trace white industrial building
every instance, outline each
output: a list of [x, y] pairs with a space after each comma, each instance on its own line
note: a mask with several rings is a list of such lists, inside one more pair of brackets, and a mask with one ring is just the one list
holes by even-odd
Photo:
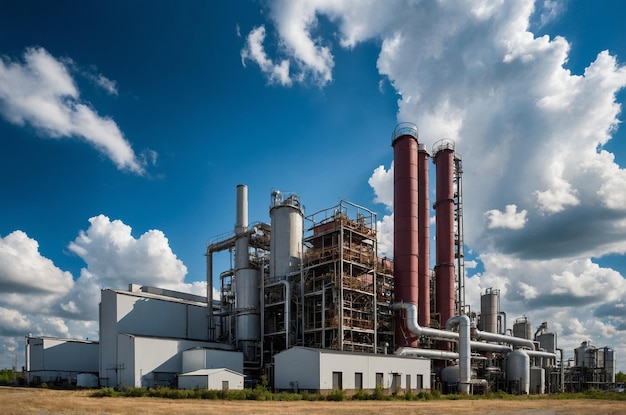
[[333, 350], [302, 347], [294, 347], [277, 354], [274, 358], [275, 364], [275, 375], [274, 382], [276, 390], [306, 390], [323, 393], [338, 389], [350, 391], [362, 390], [372, 390], [378, 387], [393, 392], [430, 390], [431, 360], [423, 358], [406, 358], [393, 355], [354, 353]]
[[27, 380], [29, 384], [36, 384], [54, 382], [71, 384], [76, 382], [79, 374], [97, 374], [99, 369], [98, 365], [99, 345], [98, 341], [72, 339], [49, 337], [37, 337], [27, 336], [25, 345]]
[[[215, 367], [219, 361], [219, 368], [226, 368], [236, 372], [243, 372], [243, 358], [240, 352], [220, 350], [220, 349], [232, 349], [226, 344], [207, 342], [207, 298], [198, 296], [150, 287], [130, 286], [128, 291], [108, 289], [101, 290], [100, 317], [100, 341], [101, 345], [99, 369], [101, 386], [119, 387], [124, 386], [146, 387], [167, 386], [176, 386], [177, 376], [188, 371]], [[206, 359], [207, 349], [218, 348], [210, 357]], [[184, 353], [190, 349], [190, 354], [184, 358]]]
[[187, 373], [182, 374], [178, 376], [178, 389], [201, 389], [224, 390], [242, 390], [244, 387], [244, 375], [225, 368], [219, 369], [202, 369]]

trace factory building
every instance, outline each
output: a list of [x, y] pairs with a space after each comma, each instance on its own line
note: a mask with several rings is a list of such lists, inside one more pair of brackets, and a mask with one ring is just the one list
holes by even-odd
[[[590, 387], [607, 388], [614, 380], [615, 357], [611, 348], [597, 349], [586, 343], [576, 350], [576, 365], [565, 367], [555, 334], [543, 322], [536, 332], [527, 317], [517, 318], [509, 330], [506, 315], [500, 308], [500, 290], [489, 288], [481, 297], [480, 311], [471, 313], [465, 303], [463, 233], [462, 164], [451, 140], [437, 141], [432, 149], [436, 187], [434, 204], [429, 205], [429, 153], [419, 141], [417, 127], [409, 123], [399, 124], [390, 138], [394, 154], [394, 258], [379, 255], [376, 213], [344, 199], [336, 205], [308, 215], [297, 193], [270, 192], [269, 223], [248, 221], [248, 190], [246, 185], [237, 185], [234, 230], [209, 241], [206, 248], [207, 297], [131, 285], [129, 290], [102, 289], [100, 307], [99, 383], [103, 386], [171, 386], [222, 389], [254, 385], [265, 375], [275, 390], [307, 390], [325, 393], [337, 388], [351, 391], [381, 388], [390, 393], [438, 389], [446, 393], [483, 393], [501, 390], [517, 394], [546, 393]], [[214, 269], [213, 255], [230, 251], [232, 260], [229, 269]], [[430, 268], [431, 213], [435, 215], [434, 269]], [[218, 288], [221, 297], [213, 299], [213, 286]]]
[[28, 384], [35, 385], [46, 383], [64, 385], [76, 384], [80, 386], [95, 377], [97, 386], [99, 341], [82, 340], [50, 337], [33, 337], [29, 335], [25, 340], [26, 367], [27, 379]]

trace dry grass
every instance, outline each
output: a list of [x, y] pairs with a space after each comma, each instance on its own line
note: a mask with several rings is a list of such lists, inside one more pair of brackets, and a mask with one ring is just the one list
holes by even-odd
[[90, 391], [65, 391], [25, 388], [0, 388], [0, 413], [5, 414], [183, 414], [200, 414], [213, 413], [222, 415], [239, 414], [303, 414], [310, 415], [333, 414], [384, 414], [388, 415], [403, 414], [494, 414], [539, 415], [592, 414], [615, 415], [626, 414], [626, 401], [593, 400], [553, 400], [549, 399], [533, 400], [465, 400], [450, 401], [446, 400], [409, 402], [401, 401], [368, 401], [316, 402], [298, 401], [294, 402], [256, 401], [177, 400], [150, 398], [93, 398]]

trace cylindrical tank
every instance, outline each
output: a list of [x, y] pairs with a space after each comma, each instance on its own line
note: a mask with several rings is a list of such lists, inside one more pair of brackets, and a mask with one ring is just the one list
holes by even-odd
[[541, 367], [530, 367], [530, 394], [545, 394], [545, 369]]
[[454, 383], [459, 383], [460, 379], [460, 369], [458, 365], [453, 365], [451, 366], [447, 366], [442, 369], [441, 374], [441, 379], [443, 383], [451, 384]]
[[604, 370], [608, 373], [608, 377], [607, 382], [611, 383], [615, 383], [615, 373], [616, 361], [615, 356], [614, 349], [607, 347], [603, 348], [604, 352]]
[[533, 338], [533, 328], [532, 324], [527, 317], [523, 317], [516, 319], [513, 325], [513, 336], [515, 337], [527, 339], [532, 340]]
[[443, 326], [450, 317], [454, 316], [455, 298], [454, 231], [454, 194], [453, 183], [454, 161], [454, 144], [452, 140], [442, 140], [434, 144], [433, 151], [433, 161], [436, 167], [436, 200], [435, 204], [436, 218], [436, 251], [435, 274], [436, 308], [439, 315], [439, 323]]
[[288, 274], [299, 269], [302, 253], [303, 223], [303, 209], [298, 195], [292, 194], [286, 197], [278, 190], [273, 190], [271, 197], [270, 215], [271, 221], [270, 252], [270, 280], [283, 279]]
[[424, 144], [418, 144], [418, 236], [419, 244], [418, 251], [419, 255], [418, 270], [418, 292], [419, 296], [418, 303], [418, 321], [420, 326], [425, 327], [430, 327], [430, 223], [430, 218], [429, 189], [428, 185], [429, 175], [429, 155], [425, 148]]
[[507, 380], [510, 385], [515, 384], [518, 389], [512, 390], [513, 393], [528, 394], [530, 386], [530, 360], [528, 355], [521, 349], [516, 349], [507, 355]]
[[[418, 192], [418, 179], [417, 156], [418, 134], [417, 127], [410, 123], [401, 123], [395, 129], [392, 138], [392, 144], [394, 151], [394, 272], [395, 286], [394, 291], [395, 301], [413, 304], [419, 309], [418, 300]], [[407, 329], [404, 319], [397, 317], [396, 322], [395, 338], [398, 347], [417, 347], [417, 342]]]
[[590, 341], [583, 341], [579, 347], [575, 349], [575, 366], [589, 368], [596, 368], [596, 348], [591, 345]]
[[485, 293], [481, 295], [481, 311], [479, 323], [479, 330], [494, 333], [498, 333], [498, 321], [500, 298], [500, 291], [496, 289], [488, 288]]

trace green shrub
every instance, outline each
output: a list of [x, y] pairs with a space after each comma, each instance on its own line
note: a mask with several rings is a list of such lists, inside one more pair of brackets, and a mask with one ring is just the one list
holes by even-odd
[[347, 399], [347, 396], [345, 390], [341, 389], [336, 389], [331, 392], [331, 393], [327, 395], [326, 399], [329, 401], [342, 401]]
[[323, 395], [316, 393], [309, 393], [311, 392], [305, 390], [301, 392], [301, 396], [302, 400], [309, 401], [316, 401], [325, 400], [325, 398]]
[[352, 397], [353, 400], [368, 400], [369, 398], [369, 396], [367, 392], [362, 389], [359, 389]]
[[381, 386], [377, 386], [374, 390], [371, 397], [374, 400], [386, 400], [389, 398]]
[[417, 398], [417, 397], [411, 390], [407, 390], [405, 394], [404, 395], [404, 399], [408, 401], [416, 400]]
[[116, 392], [113, 388], [109, 387], [105, 387], [95, 391], [90, 395], [93, 397], [110, 397], [117, 396]]
[[297, 393], [283, 392], [281, 392], [269, 397], [272, 398], [278, 401], [299, 401], [303, 399], [303, 397], [301, 394]]

